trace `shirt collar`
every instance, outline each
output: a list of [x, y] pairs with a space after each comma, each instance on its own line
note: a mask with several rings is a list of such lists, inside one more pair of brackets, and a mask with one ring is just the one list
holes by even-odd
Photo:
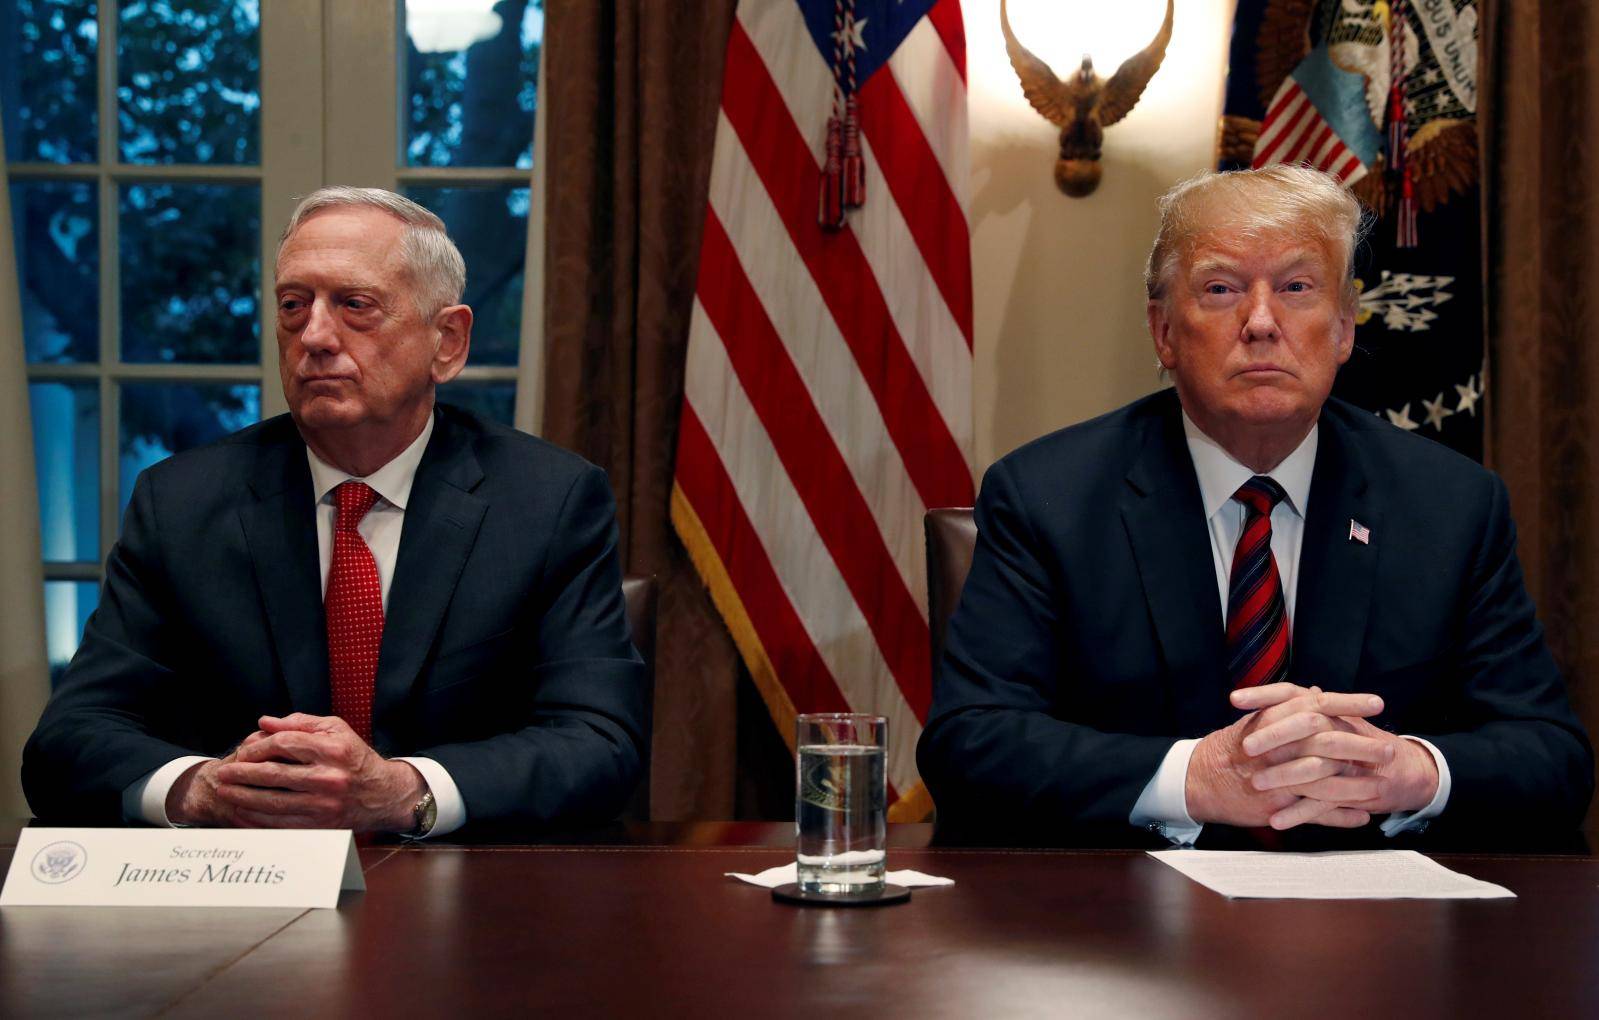
[[325, 462], [307, 445], [306, 449], [316, 501], [320, 504], [337, 485], [352, 479], [365, 482], [390, 504], [404, 511], [416, 473], [434, 426], [434, 419], [430, 413], [421, 433], [397, 456], [365, 478], [358, 478]]
[[[1203, 432], [1183, 411], [1182, 421], [1188, 447], [1196, 472], [1206, 519], [1212, 518], [1255, 473], [1252, 469], [1236, 460], [1218, 443]], [[1297, 448], [1269, 474], [1283, 489], [1290, 508], [1302, 518], [1305, 514], [1319, 439], [1319, 424], [1315, 424]]]

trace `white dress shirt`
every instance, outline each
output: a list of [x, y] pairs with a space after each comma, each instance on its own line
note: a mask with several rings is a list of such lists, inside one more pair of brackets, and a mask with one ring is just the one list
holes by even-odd
[[[1231, 497], [1256, 472], [1239, 462], [1183, 414], [1183, 425], [1206, 516], [1222, 614], [1221, 625], [1225, 629], [1229, 581], [1233, 555], [1244, 526], [1245, 506]], [[1271, 513], [1271, 551], [1279, 571], [1290, 632], [1292, 636], [1304, 522], [1319, 439], [1319, 424], [1269, 476], [1285, 491], [1285, 497]], [[1175, 844], [1193, 844], [1203, 829], [1186, 811], [1186, 779], [1189, 763], [1199, 739], [1177, 740], [1136, 802], [1129, 819], [1136, 827], [1154, 827]], [[1408, 736], [1428, 750], [1436, 763], [1440, 782], [1433, 800], [1420, 811], [1392, 814], [1381, 826], [1389, 836], [1418, 826], [1442, 812], [1451, 788], [1450, 772], [1441, 752], [1431, 742]]]
[[[379, 498], [357, 527], [376, 561], [385, 613], [399, 548], [405, 509], [418, 467], [434, 427], [431, 415], [418, 437], [395, 458], [365, 478], [357, 478], [321, 460], [310, 448], [306, 448], [314, 497], [322, 591], [324, 596], [332, 560], [333, 536], [337, 513], [333, 490], [347, 480], [363, 481], [377, 492]], [[124, 793], [123, 810], [128, 820], [170, 826], [164, 805], [171, 787], [190, 766], [212, 759], [202, 756], [184, 756], [165, 764], [130, 786]], [[458, 788], [444, 767], [435, 760], [422, 757], [398, 757], [416, 768], [435, 797], [436, 821], [428, 836], [442, 835], [460, 827], [466, 821], [466, 809]]]

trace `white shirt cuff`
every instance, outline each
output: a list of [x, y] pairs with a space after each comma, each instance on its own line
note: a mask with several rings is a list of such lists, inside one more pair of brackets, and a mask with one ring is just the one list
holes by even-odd
[[1177, 740], [1168, 751], [1159, 768], [1140, 794], [1129, 817], [1131, 825], [1159, 833], [1175, 845], [1191, 845], [1196, 841], [1204, 826], [1194, 821], [1186, 809], [1186, 776], [1192, 754], [1199, 743], [1198, 739]]
[[204, 756], [182, 756], [162, 765], [125, 789], [123, 796], [123, 812], [125, 820], [131, 822], [141, 822], [160, 827], [175, 827], [166, 814], [166, 800], [172, 786], [193, 765], [215, 759]]
[[436, 816], [435, 824], [430, 831], [421, 838], [437, 837], [451, 832], [461, 827], [466, 822], [466, 808], [460, 792], [445, 767], [433, 759], [422, 757], [401, 757], [394, 760], [406, 762], [416, 768], [434, 797]]
[[1423, 827], [1426, 822], [1442, 813], [1446, 805], [1452, 786], [1451, 774], [1446, 761], [1440, 750], [1430, 742], [1418, 737], [1406, 736], [1405, 738], [1421, 745], [1431, 754], [1438, 773], [1438, 785], [1434, 797], [1426, 806], [1418, 811], [1394, 813], [1381, 824], [1380, 828], [1387, 837]]

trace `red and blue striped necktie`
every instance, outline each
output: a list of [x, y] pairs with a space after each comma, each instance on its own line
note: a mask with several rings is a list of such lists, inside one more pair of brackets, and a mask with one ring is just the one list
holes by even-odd
[[1288, 617], [1279, 573], [1271, 548], [1271, 511], [1285, 496], [1284, 490], [1268, 476], [1254, 476], [1232, 496], [1245, 506], [1244, 526], [1234, 554], [1229, 583], [1227, 623], [1227, 673], [1233, 689], [1287, 680], [1291, 655]]

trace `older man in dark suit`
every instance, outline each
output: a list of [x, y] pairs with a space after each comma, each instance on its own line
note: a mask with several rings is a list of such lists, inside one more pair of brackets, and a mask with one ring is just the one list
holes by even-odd
[[435, 387], [457, 376], [468, 357], [473, 312], [460, 302], [466, 268], [439, 218], [401, 196], [375, 189], [328, 188], [307, 197], [293, 213], [278, 252], [275, 286], [280, 371], [290, 413], [157, 465], [140, 476], [107, 568], [102, 599], [25, 752], [23, 778], [30, 804], [41, 818], [92, 822], [349, 828], [438, 835], [464, 825], [541, 825], [606, 818], [621, 806], [638, 778], [644, 669], [627, 636], [611, 494], [599, 469], [536, 439], [434, 403]]
[[1149, 332], [1175, 388], [1028, 444], [992, 466], [981, 487], [976, 555], [950, 630], [917, 760], [945, 824], [969, 834], [1137, 844], [1285, 829], [1291, 845], [1382, 843], [1386, 836], [1426, 829], [1514, 841], [1536, 831], [1575, 830], [1592, 795], [1592, 752], [1547, 650], [1519, 569], [1505, 488], [1488, 470], [1329, 397], [1336, 370], [1351, 355], [1358, 296], [1351, 266], [1363, 214], [1335, 180], [1306, 168], [1280, 167], [1194, 178], [1167, 194], [1147, 274]]

